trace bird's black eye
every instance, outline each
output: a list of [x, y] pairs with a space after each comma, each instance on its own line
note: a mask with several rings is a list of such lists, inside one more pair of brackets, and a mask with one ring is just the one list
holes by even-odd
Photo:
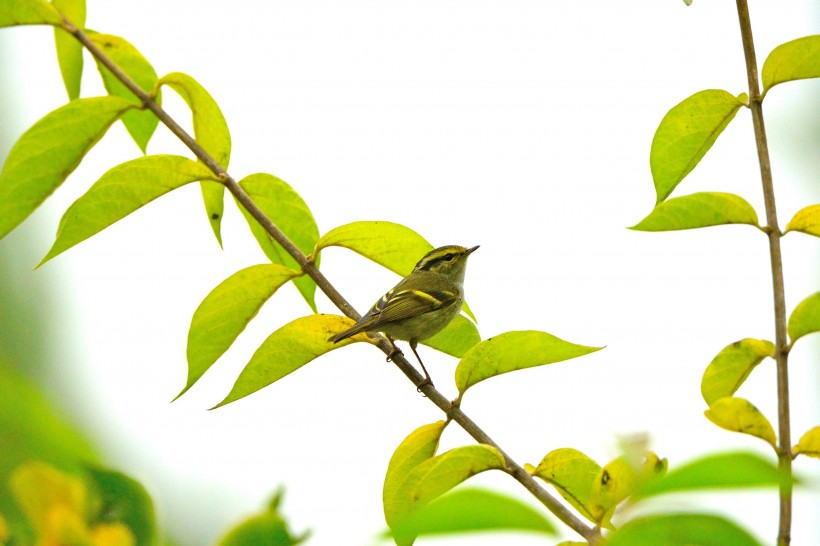
[[450, 253], [448, 253], [442, 258], [446, 261], [452, 261], [452, 260], [454, 257], [454, 255]]

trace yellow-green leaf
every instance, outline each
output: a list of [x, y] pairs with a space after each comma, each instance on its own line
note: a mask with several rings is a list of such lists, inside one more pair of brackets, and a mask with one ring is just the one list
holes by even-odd
[[606, 546], [743, 546], [762, 546], [753, 536], [732, 522], [718, 516], [703, 514], [687, 514], [678, 513], [646, 516], [633, 519], [627, 522], [606, 539]]
[[820, 292], [816, 292], [805, 299], [796, 306], [789, 318], [788, 325], [788, 332], [792, 343], [803, 336], [820, 331]]
[[464, 355], [455, 372], [456, 384], [462, 395], [468, 388], [485, 379], [501, 374], [517, 370], [563, 361], [597, 351], [601, 347], [591, 347], [570, 343], [544, 332], [534, 331], [512, 331], [490, 338], [474, 346]]
[[770, 341], [747, 338], [731, 344], [722, 349], [710, 363], [704, 372], [701, 385], [702, 395], [708, 406], [720, 398], [733, 395], [746, 379], [754, 368], [765, 358], [774, 356], [775, 347]]
[[213, 173], [202, 165], [185, 157], [169, 155], [156, 155], [137, 158], [110, 169], [82, 196], [69, 207], [60, 221], [55, 242], [40, 265], [75, 245], [85, 240], [157, 198], [188, 183], [214, 177]]
[[797, 212], [787, 225], [784, 233], [791, 231], [797, 231], [820, 237], [820, 205], [810, 205]]
[[[207, 91], [193, 78], [183, 73], [175, 72], [165, 76], [159, 80], [159, 85], [168, 85], [182, 97], [192, 111], [194, 136], [196, 140], [223, 168], [228, 169], [231, 149], [231, 140], [227, 123], [217, 103]], [[224, 185], [207, 181], [201, 183], [203, 198], [208, 219], [217, 240], [221, 244], [221, 223], [224, 207]]]
[[296, 319], [277, 330], [266, 339], [256, 351], [241, 373], [227, 397], [215, 407], [220, 407], [249, 395], [275, 382], [300, 368], [323, 354], [356, 341], [366, 340], [366, 335], [362, 333], [335, 344], [327, 339], [334, 334], [351, 325], [350, 319], [335, 315], [316, 314]]
[[820, 35], [813, 35], [791, 41], [776, 47], [769, 55], [764, 63], [762, 70], [762, 80], [765, 92], [777, 84], [795, 80], [820, 77]]
[[649, 215], [630, 229], [642, 231], [667, 231], [691, 229], [720, 225], [733, 224], [746, 224], [757, 226], [758, 222], [757, 214], [750, 204], [741, 197], [730, 193], [710, 192], [701, 192], [693, 194], [674, 198], [658, 203]]
[[631, 495], [645, 483], [652, 481], [666, 471], [666, 460], [659, 457], [652, 451], [646, 453], [639, 459], [633, 456], [621, 456], [611, 461], [600, 470], [593, 481], [590, 494], [589, 509], [596, 522], [607, 528], [611, 528], [610, 520], [617, 506]]
[[656, 191], [658, 203], [664, 201], [681, 181], [692, 171], [736, 114], [746, 99], [742, 96], [738, 98], [723, 90], [705, 90], [694, 94], [671, 109], [662, 120], [653, 138], [650, 155], [650, 165]]
[[62, 24], [62, 19], [58, 11], [49, 3], [43, 0], [0, 0], [0, 27], [5, 27], [19, 25], [26, 25], [45, 24], [59, 26]]
[[[286, 182], [272, 175], [264, 173], [251, 174], [238, 183], [248, 193], [257, 205], [288, 238], [305, 254], [309, 254], [318, 240], [318, 228], [310, 209], [298, 193]], [[258, 244], [271, 262], [280, 264], [295, 270], [302, 270], [299, 265], [278, 243], [274, 241], [265, 230], [244, 208], [240, 207]], [[315, 313], [315, 283], [308, 275], [294, 278], [294, 284]], [[314, 265], [319, 266], [318, 256]]]
[[[55, 43], [59, 65], [69, 100], [76, 100], [80, 94], [81, 81], [83, 66], [83, 53], [82, 44], [71, 35], [61, 28], [55, 28]], [[86, 5], [85, 0], [52, 0], [52, 4], [77, 28], [83, 29], [85, 25], [86, 13]]]
[[29, 216], [77, 167], [85, 155], [102, 137], [111, 125], [133, 106], [125, 100], [115, 97], [95, 97], [71, 102], [46, 115], [21, 136], [9, 153], [0, 176], [0, 239], [7, 234]]
[[233, 343], [269, 298], [275, 293], [277, 289], [300, 273], [276, 264], [262, 264], [245, 268], [227, 278], [208, 294], [194, 313], [189, 331], [187, 344], [188, 376], [186, 385], [177, 397], [185, 393]]
[[480, 342], [480, 336], [474, 323], [459, 314], [446, 328], [434, 336], [422, 342], [421, 343], [455, 357], [461, 358], [472, 347]]
[[[494, 447], [482, 444], [455, 448], [425, 461], [413, 468], [395, 493], [393, 510], [394, 524], [393, 529], [414, 512], [472, 476], [487, 470], [504, 468], [505, 462], [503, 455]], [[413, 537], [396, 537], [397, 545], [412, 544]]]
[[[88, 493], [83, 483], [78, 477], [63, 472], [41, 461], [28, 461], [15, 468], [9, 480], [9, 487], [19, 507], [25, 514], [41, 538], [51, 535], [53, 540], [53, 511], [58, 510], [66, 515], [70, 514], [78, 518], [85, 515], [88, 507]], [[78, 519], [78, 523], [85, 524], [83, 520]]]
[[800, 439], [797, 445], [793, 449], [794, 455], [801, 454], [816, 458], [820, 458], [820, 426], [815, 426], [804, 434]]
[[[129, 42], [118, 36], [103, 34], [89, 33], [89, 39], [99, 48], [139, 86], [145, 91], [150, 93], [155, 89], [157, 82], [157, 74], [145, 57]], [[129, 133], [140, 148], [145, 154], [148, 143], [160, 120], [148, 109], [130, 111], [123, 118], [123, 122]], [[137, 104], [141, 104], [140, 100], [130, 91], [105, 67], [98, 60], [97, 65], [106, 89], [110, 95], [115, 95], [126, 99]], [[153, 99], [161, 105], [161, 94], [158, 89]]]
[[589, 507], [594, 482], [601, 470], [600, 466], [593, 460], [581, 452], [571, 448], [561, 448], [548, 453], [535, 468], [527, 467], [529, 473], [542, 479], [555, 486], [561, 496], [565, 499], [580, 513], [592, 522], [597, 523]]
[[718, 426], [727, 430], [748, 434], [763, 439], [775, 448], [776, 438], [774, 430], [770, 422], [755, 406], [745, 399], [734, 397], [725, 397], [714, 401], [704, 413], [707, 418]]
[[397, 502], [396, 494], [412, 470], [421, 463], [433, 457], [438, 447], [440, 438], [448, 422], [438, 421], [434, 423], [424, 425], [416, 429], [402, 441], [395, 451], [389, 462], [383, 486], [383, 504], [386, 522], [392, 527], [401, 519], [403, 504]]

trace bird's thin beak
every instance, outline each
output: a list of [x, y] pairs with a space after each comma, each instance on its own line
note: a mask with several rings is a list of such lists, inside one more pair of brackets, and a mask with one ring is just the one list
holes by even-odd
[[468, 255], [472, 253], [479, 248], [479, 245], [477, 245], [473, 247], [468, 249], [466, 253]]

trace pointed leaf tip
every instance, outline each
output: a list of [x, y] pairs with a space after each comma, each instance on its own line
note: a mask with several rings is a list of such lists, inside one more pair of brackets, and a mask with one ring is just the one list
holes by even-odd
[[732, 396], [743, 383], [755, 367], [762, 362], [764, 358], [774, 356], [774, 344], [769, 341], [747, 338], [731, 344], [720, 351], [710, 363], [704, 372], [701, 385], [702, 396], [707, 404], [711, 404], [722, 397]]
[[806, 335], [820, 331], [820, 292], [816, 292], [805, 299], [796, 306], [789, 318], [788, 325], [788, 332], [792, 343]]
[[820, 77], [820, 35], [813, 35], [791, 41], [776, 47], [765, 60], [761, 73], [763, 85], [766, 92], [771, 88], [780, 83], [803, 79]]
[[693, 229], [720, 225], [739, 224], [758, 225], [758, 217], [751, 205], [741, 197], [730, 193], [710, 192], [701, 192], [693, 194], [674, 198], [658, 203], [650, 214], [630, 229], [651, 232]]

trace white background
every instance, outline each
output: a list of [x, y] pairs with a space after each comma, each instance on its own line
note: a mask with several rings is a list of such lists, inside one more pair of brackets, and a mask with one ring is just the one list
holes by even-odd
[[[674, 467], [702, 453], [745, 448], [771, 456], [760, 440], [720, 430], [704, 418], [699, 386], [703, 369], [722, 347], [743, 337], [774, 338], [767, 238], [747, 225], [650, 235], [625, 229], [648, 214], [656, 199], [647, 161], [652, 136], [665, 111], [695, 91], [711, 88], [745, 92], [746, 79], [734, 2], [570, 2], [335, 2], [187, 1], [90, 2], [87, 26], [130, 39], [162, 74], [180, 70], [197, 78], [219, 102], [233, 134], [233, 177], [268, 171], [288, 181], [309, 204], [322, 232], [353, 220], [382, 219], [407, 224], [435, 244], [482, 245], [471, 258], [466, 287], [483, 338], [516, 329], [539, 329], [576, 343], [607, 346], [605, 350], [576, 360], [496, 378], [471, 389], [462, 408], [517, 460], [535, 464], [553, 448], [574, 447], [603, 463], [618, 455], [618, 438], [647, 432], [651, 446]], [[183, 545], [212, 543], [230, 524], [261, 507], [279, 483], [287, 486], [284, 508], [296, 531], [312, 528], [314, 545], [369, 544], [383, 527], [380, 483], [393, 448], [414, 428], [442, 417], [382, 355], [366, 345], [336, 351], [249, 398], [215, 411], [205, 410], [222, 399], [258, 344], [277, 327], [310, 311], [291, 286], [277, 293], [228, 353], [180, 401], [169, 403], [186, 382], [185, 346], [190, 317], [204, 295], [233, 271], [265, 260], [230, 201], [223, 226], [225, 251], [215, 244], [194, 184], [163, 198], [36, 271], [30, 271], [48, 249], [61, 212], [107, 169], [140, 153], [118, 124], [35, 217], [0, 244], [19, 256], [20, 277], [46, 279], [62, 313], [54, 318], [52, 350], [62, 365], [48, 381], [54, 399], [92, 434], [109, 464], [140, 479], [154, 496], [161, 523]], [[789, 83], [774, 89], [765, 103], [781, 227], [801, 207], [820, 201], [818, 81]], [[26, 27], [0, 32], [4, 98], [17, 115], [3, 124], [15, 137], [65, 100], [48, 28]], [[750, 117], [744, 108], [698, 167], [672, 195], [708, 190], [740, 193], [764, 216]], [[760, 64], [776, 45], [820, 30], [816, 2], [754, 2], [750, 9]], [[728, 513], [770, 544], [776, 535], [777, 495], [770, 492], [669, 498], [664, 506]], [[324, 273], [361, 312], [396, 281], [396, 276], [344, 250], [328, 249], [323, 256]], [[793, 440], [820, 421], [817, 335], [799, 342], [791, 355]], [[783, 242], [788, 310], [819, 287], [817, 239], [792, 233]], [[818, 462], [799, 457], [794, 468], [810, 484], [795, 495], [794, 545], [820, 542]], [[738, 392], [776, 421], [774, 365], [765, 361]], [[453, 397], [454, 358], [422, 349], [438, 388]], [[485, 474], [472, 481], [507, 491], [536, 505], [509, 477]], [[188, 153], [160, 126], [148, 153]], [[184, 104], [170, 90], [163, 93], [168, 111], [190, 126]], [[87, 57], [83, 96], [101, 93], [95, 68]], [[442, 442], [445, 448], [471, 441], [452, 426]], [[504, 544], [544, 544], [542, 537], [513, 535]], [[443, 541], [449, 544], [497, 544], [497, 537]], [[317, 297], [321, 312], [334, 311], [323, 295]]]

